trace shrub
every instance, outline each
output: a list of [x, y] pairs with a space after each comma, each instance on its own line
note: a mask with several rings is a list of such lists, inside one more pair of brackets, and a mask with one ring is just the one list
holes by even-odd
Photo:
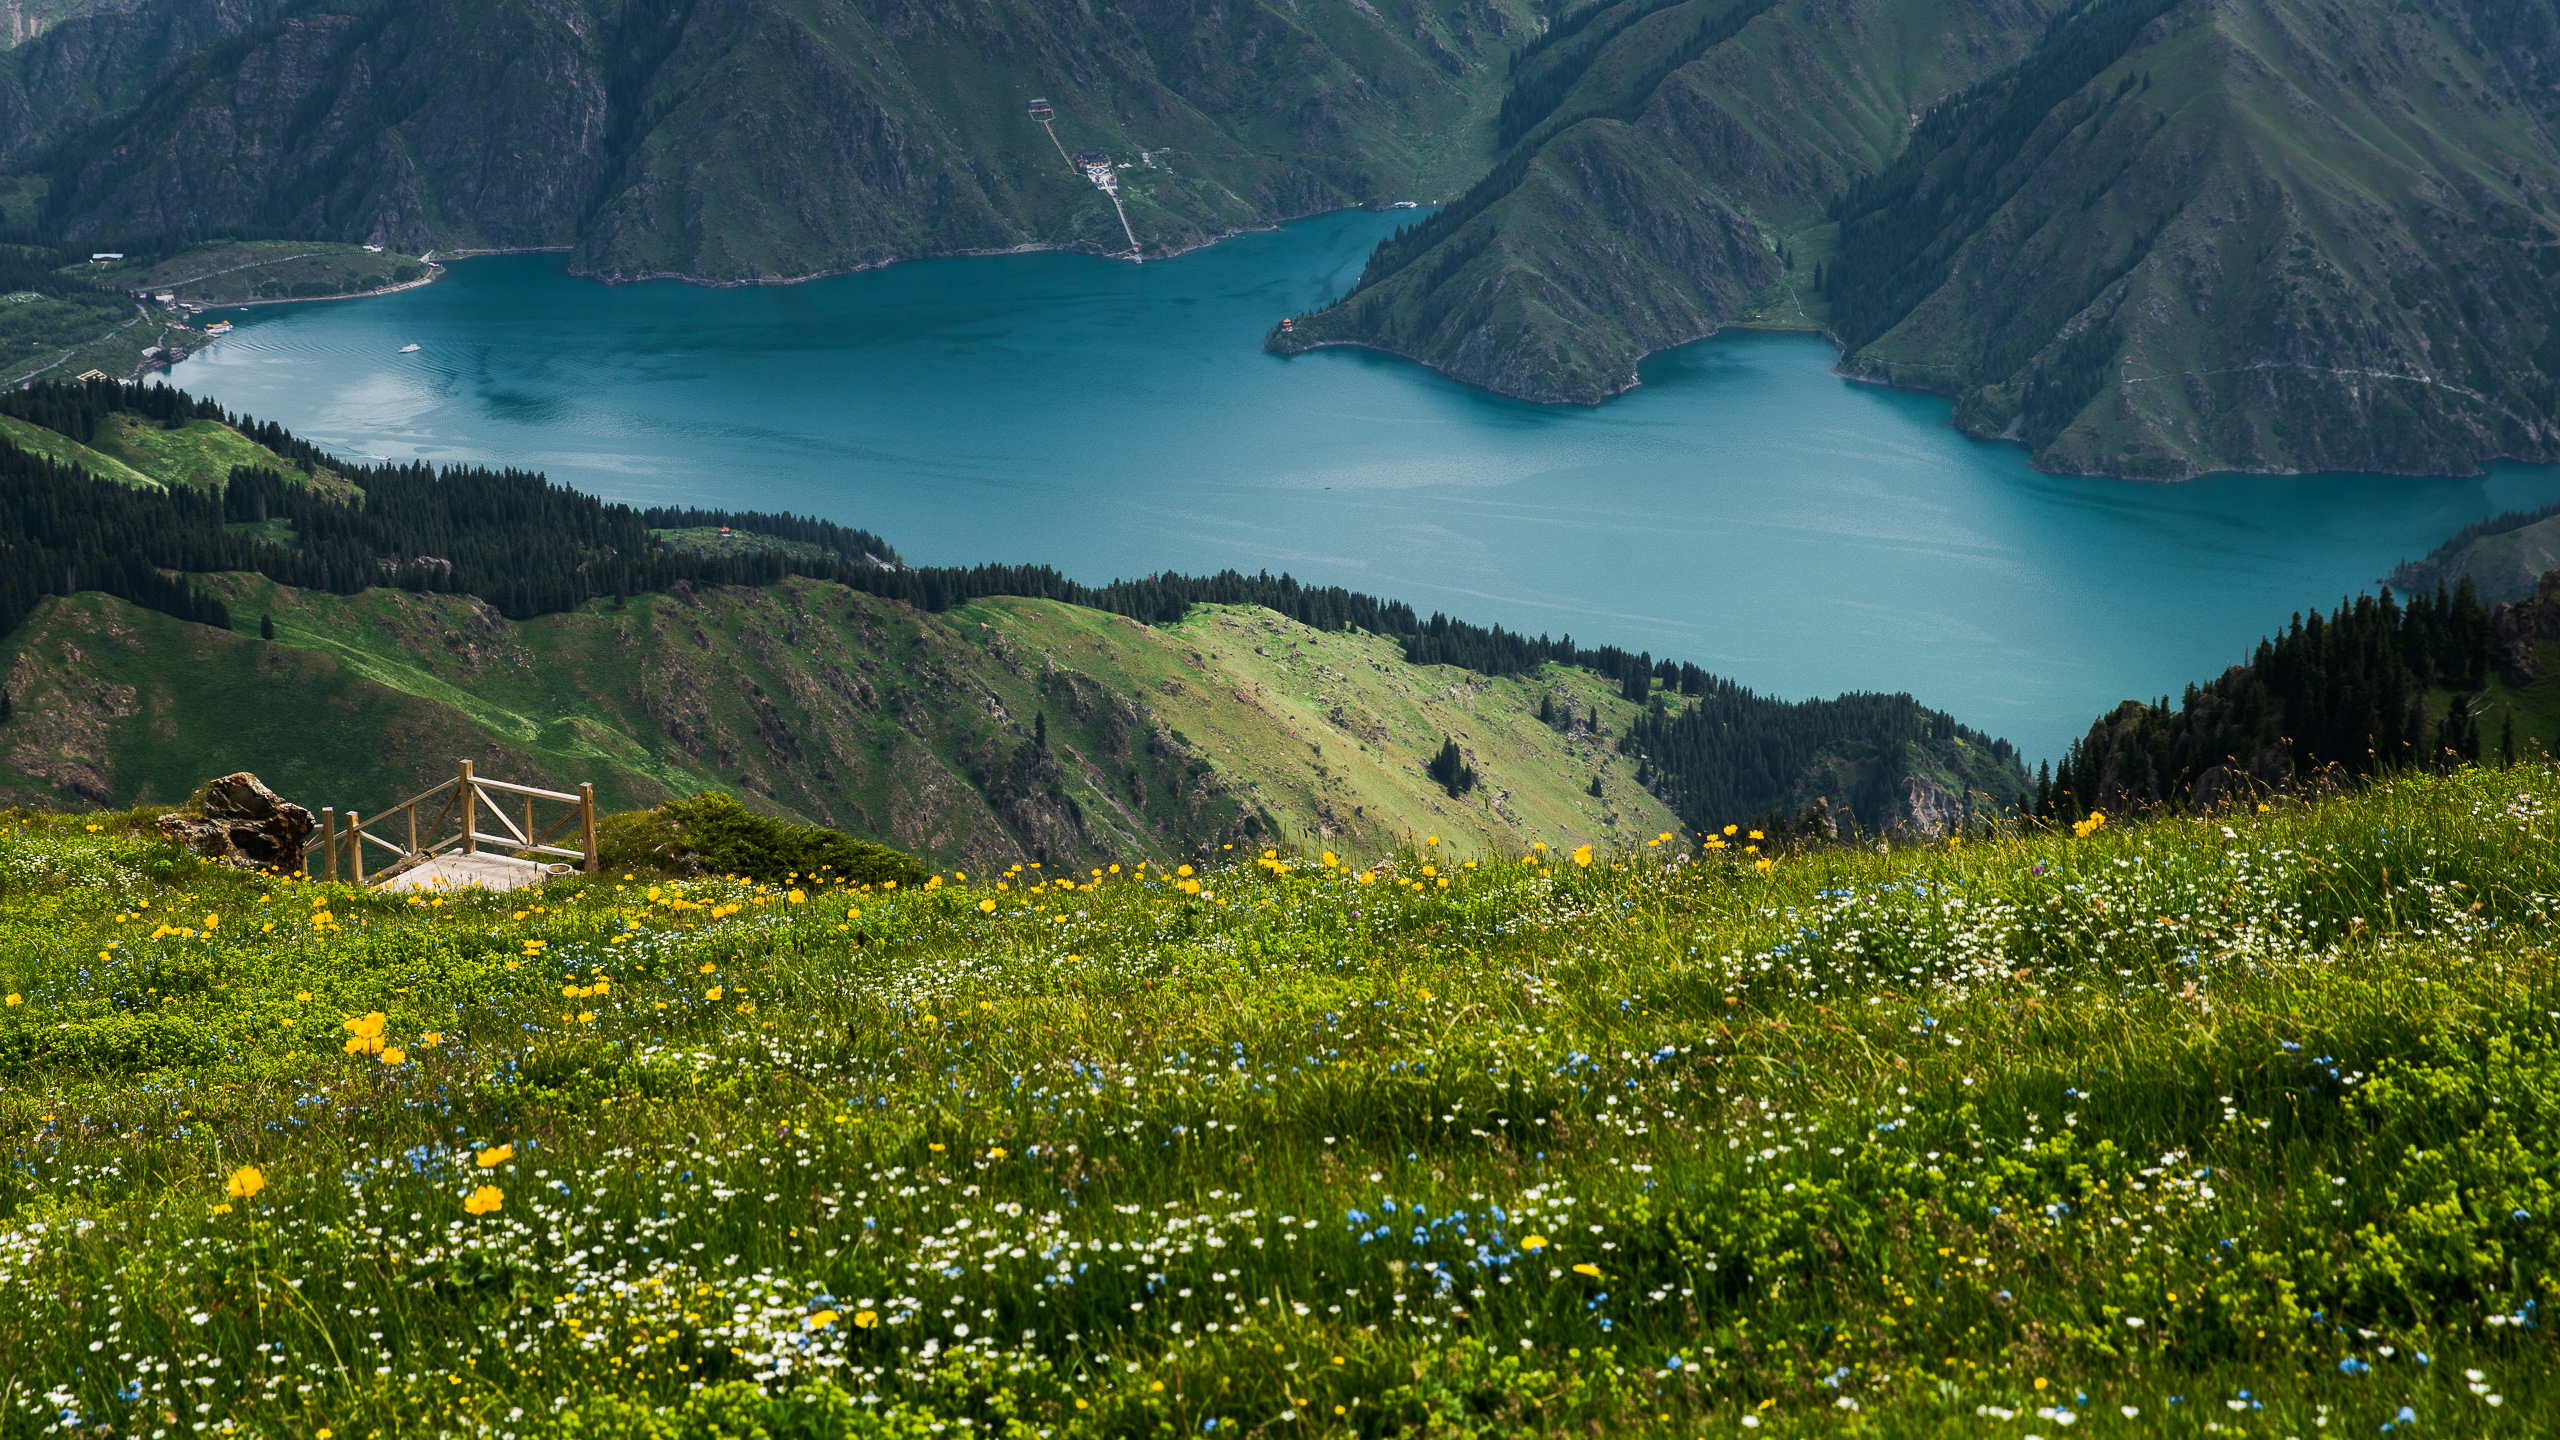
[[691, 875], [732, 874], [770, 883], [794, 876], [828, 875], [856, 884], [921, 883], [929, 872], [902, 852], [851, 838], [835, 830], [797, 825], [753, 812], [728, 794], [707, 792], [645, 811], [624, 812], [606, 817], [599, 825], [600, 856], [607, 867], [618, 870], [646, 869]]

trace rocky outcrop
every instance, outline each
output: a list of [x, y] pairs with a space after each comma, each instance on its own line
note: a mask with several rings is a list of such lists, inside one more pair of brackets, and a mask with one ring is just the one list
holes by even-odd
[[1904, 778], [1905, 794], [1896, 828], [1903, 833], [1927, 840], [1935, 840], [1960, 831], [1965, 819], [1965, 807], [1962, 798], [1930, 777], [1912, 773]]
[[2495, 608], [2493, 620], [2503, 675], [2510, 686], [2521, 687], [2535, 678], [2537, 671], [2537, 650], [2543, 642], [2560, 640], [2560, 569], [2542, 574], [2536, 595], [2519, 603], [2501, 603]]
[[191, 810], [164, 814], [157, 822], [161, 833], [200, 854], [245, 868], [287, 869], [300, 865], [303, 847], [317, 827], [311, 812], [283, 800], [251, 773], [244, 771], [221, 777], [207, 784]]

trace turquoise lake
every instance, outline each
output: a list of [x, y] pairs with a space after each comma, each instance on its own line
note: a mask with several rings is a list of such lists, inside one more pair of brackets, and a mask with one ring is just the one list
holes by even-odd
[[717, 290], [667, 283], [612, 287], [568, 277], [557, 254], [461, 260], [436, 285], [373, 300], [232, 310], [236, 331], [175, 371], [174, 382], [348, 455], [522, 466], [618, 501], [808, 512], [878, 531], [915, 563], [1042, 562], [1090, 582], [1160, 570], [1269, 569], [1410, 601], [1417, 609], [1686, 659], [1779, 697], [1902, 690], [2048, 758], [2120, 698], [2159, 696], [2218, 673], [2296, 610], [2331, 604], [2475, 518], [2560, 498], [2560, 468], [2506, 467], [2473, 481], [2346, 475], [2227, 477], [2171, 487], [2040, 475], [2017, 446], [1968, 440], [1949, 428], [1947, 402], [1839, 380], [1829, 344], [1807, 335], [1729, 334], [1653, 358], [1638, 389], [1595, 409], [1552, 409], [1502, 400], [1390, 358], [1342, 350], [1280, 360], [1258, 349], [1268, 324], [1341, 292], [1399, 217], [1350, 211], [1144, 266], [1051, 253], [917, 263], [789, 287]]

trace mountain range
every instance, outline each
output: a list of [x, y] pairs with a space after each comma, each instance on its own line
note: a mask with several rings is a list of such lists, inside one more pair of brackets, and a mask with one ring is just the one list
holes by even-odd
[[1636, 383], [1642, 356], [1737, 321], [1827, 328], [1843, 347], [1847, 374], [1948, 394], [1965, 431], [2023, 441], [2047, 470], [2175, 480], [2214, 470], [2469, 473], [2491, 458], [2560, 459], [2560, 310], [2553, 309], [2560, 22], [2539, 0], [2430, 0], [2353, 7], [2299, 0], [2112, 0], [2076, 7], [1897, 0], [1792, 0], [1779, 4], [1619, 0], [1523, 66], [1542, 85], [1510, 151], [1467, 196], [1378, 251], [1353, 294], [1270, 338], [1278, 351], [1356, 343], [1408, 355], [1470, 382], [1539, 400], [1593, 402]]
[[[1126, 165], [1119, 195], [1150, 254], [1316, 211], [1464, 183], [1472, 168], [1465, 127], [1530, 22], [1526, 9], [1492, 0], [1391, 4], [1245, 5], [1173, 0], [1114, 7], [848, 0], [355, 0], [171, 0], [66, 19], [14, 50], [0, 76], [0, 154], [19, 174], [16, 219], [69, 242], [225, 235], [363, 240], [410, 251], [567, 247], [580, 273], [725, 282], [799, 278], [921, 256], [1048, 246], [1126, 249], [1112, 205], [1066, 154], [1099, 149]], [[1029, 108], [1049, 101], [1047, 132]]]
[[[170, 0], [59, 9], [0, 63], [0, 221], [22, 242], [164, 250], [215, 235], [371, 242], [410, 252], [563, 247], [579, 274], [735, 283], [794, 279], [915, 257], [1056, 246], [1157, 256], [1334, 206], [1446, 200], [1380, 246], [1351, 293], [1267, 337], [1276, 352], [1355, 344], [1407, 356], [1469, 383], [1540, 402], [1596, 403], [1637, 383], [1645, 355], [1738, 324], [1827, 330], [1850, 376], [1945, 393], [1966, 432], [2023, 442], [2044, 469], [2172, 480], [2220, 470], [2470, 473], [2492, 459], [2560, 459], [2560, 214], [2560, 11], [2552, 0], [1596, 0], [1578, 7], [1491, 0], [1154, 0], [1105, 6], [889, 0]], [[1117, 197], [1102, 190], [1068, 152], [1106, 154]]]

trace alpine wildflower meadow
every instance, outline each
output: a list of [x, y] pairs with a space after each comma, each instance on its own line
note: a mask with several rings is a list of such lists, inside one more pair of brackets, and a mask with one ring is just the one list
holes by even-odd
[[901, 887], [608, 875], [506, 894], [401, 895], [215, 866], [156, 838], [138, 816], [7, 816], [0, 841], [0, 1435], [379, 1440], [389, 1436], [894, 1437], [1883, 1434], [1988, 1436], [2550, 1434], [2560, 1423], [2545, 1316], [2560, 1203], [2560, 771], [2532, 766], [2399, 778], [2315, 801], [1870, 848], [1791, 849], [1737, 832], [1570, 853], [1461, 854], [1420, 835], [1382, 862], [1242, 849], [1190, 866], [1022, 867]]

